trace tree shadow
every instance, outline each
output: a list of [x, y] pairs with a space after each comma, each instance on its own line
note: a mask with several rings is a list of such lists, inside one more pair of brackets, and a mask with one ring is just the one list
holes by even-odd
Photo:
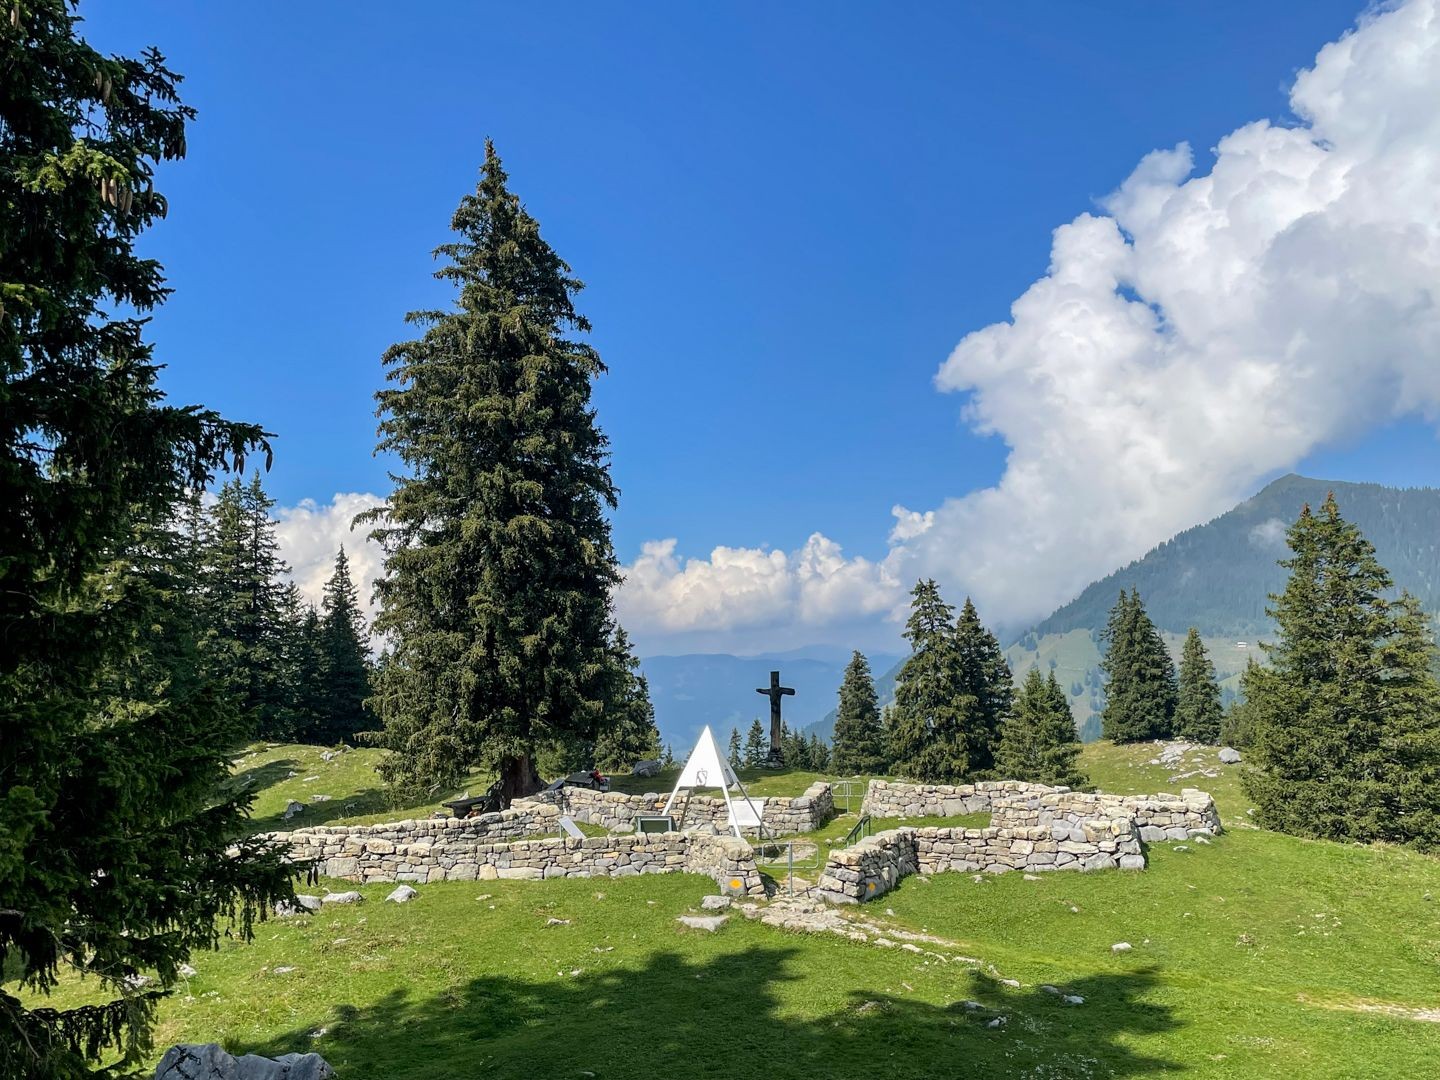
[[807, 1006], [803, 990], [777, 994], [779, 984], [797, 981], [795, 947], [758, 947], [695, 964], [676, 954], [653, 955], [641, 966], [539, 981], [488, 975], [457, 983], [429, 1000], [415, 1000], [401, 988], [367, 1007], [337, 1006], [322, 1035], [299, 1029], [245, 1050], [271, 1056], [293, 1051], [319, 1051], [345, 1080], [447, 1078], [594, 1077], [599, 1080], [681, 1077], [714, 1080], [761, 1075], [778, 1080], [870, 1080], [878, 1074], [909, 1078], [1138, 1076], [1183, 1070], [1180, 1064], [1144, 1054], [1130, 1045], [1134, 1037], [1161, 1034], [1179, 1027], [1169, 1008], [1144, 1000], [1157, 979], [1153, 971], [1093, 975], [1064, 984], [1063, 992], [1084, 998], [1083, 1004], [1066, 1004], [1060, 996], [1038, 989], [1008, 990], [984, 974], [956, 971], [952, 1004], [939, 1006], [887, 990], [851, 988], [843, 1005], [822, 1014]]
[[[321, 801], [307, 801], [302, 811], [289, 819], [285, 819], [283, 810], [265, 817], [253, 817], [248, 820], [246, 835], [271, 832], [286, 832], [327, 824], [338, 819], [394, 812], [396, 821], [402, 819], [406, 808], [395, 806], [388, 792], [381, 788], [371, 787], [343, 796]], [[428, 816], [428, 809], [422, 816]]]
[[248, 794], [257, 794], [283, 781], [300, 766], [299, 760], [292, 758], [284, 758], [271, 761], [233, 774], [225, 783], [226, 792], [242, 792]]

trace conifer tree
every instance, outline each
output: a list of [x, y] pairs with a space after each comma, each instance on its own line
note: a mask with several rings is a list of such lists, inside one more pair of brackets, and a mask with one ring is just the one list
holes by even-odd
[[743, 760], [745, 768], [757, 768], [762, 766], [766, 763], [768, 752], [767, 742], [760, 720], [756, 717], [748, 730], [744, 745]]
[[[261, 429], [165, 401], [145, 324], [167, 294], [160, 265], [135, 253], [135, 242], [166, 210], [152, 183], [157, 163], [183, 156], [190, 109], [178, 100], [176, 76], [155, 49], [136, 57], [100, 55], [79, 37], [70, 7], [60, 0], [24, 0], [0, 20], [0, 554], [0, 967], [0, 1077], [79, 1077], [120, 1055], [127, 1072], [145, 1062], [157, 997], [175, 982], [190, 951], [212, 946], [228, 924], [248, 938], [255, 915], [290, 893], [289, 870], [266, 845], [242, 839], [249, 796], [223, 796], [236, 715], [197, 660], [188, 555], [171, 527], [192, 493], [265, 446]], [[35, 1007], [56, 985], [62, 969], [90, 976], [53, 1008]], [[155, 979], [152, 988], [135, 989], [139, 974]]]
[[1009, 714], [1014, 694], [1013, 676], [997, 638], [981, 623], [972, 601], [967, 597], [956, 621], [954, 643], [960, 694], [975, 702], [966, 716], [963, 734], [966, 757], [965, 775], [982, 778], [992, 772], [1003, 725]]
[[1263, 677], [1263, 671], [1251, 656], [1247, 662], [1246, 669], [1241, 673], [1239, 695], [1224, 712], [1221, 723], [1220, 740], [1223, 745], [1243, 749], [1249, 748], [1253, 741], [1255, 728], [1253, 707], [1251, 701], [1258, 685], [1258, 680]]
[[356, 734], [374, 726], [366, 703], [371, 693], [371, 665], [368, 647], [368, 633], [357, 590], [350, 575], [348, 558], [342, 546], [337, 555], [334, 569], [324, 588], [319, 626], [320, 673], [323, 696], [311, 739], [324, 745], [353, 740]]
[[732, 727], [728, 744], [728, 760], [732, 769], [738, 769], [742, 766], [741, 751], [741, 737], [737, 728]]
[[1190, 627], [1184, 644], [1179, 672], [1177, 703], [1174, 716], [1174, 734], [1178, 737], [1193, 742], [1211, 744], [1218, 742], [1223, 714], [1220, 691], [1213, 667], [1196, 628]]
[[843, 775], [884, 773], [886, 766], [886, 737], [881, 722], [876, 691], [867, 658], [856, 650], [846, 668], [840, 689], [832, 746], [833, 767], [836, 773]]
[[276, 739], [292, 737], [291, 690], [283, 681], [284, 622], [281, 577], [289, 571], [279, 556], [274, 522], [270, 515], [273, 504], [256, 473], [247, 485], [237, 477], [222, 487], [214, 507], [208, 535], [205, 662], [230, 692], [257, 737]]
[[807, 742], [807, 769], [816, 772], [827, 772], [831, 769], [832, 752], [830, 747], [819, 737], [818, 733], [812, 732], [809, 736]]
[[905, 633], [912, 652], [897, 676], [890, 735], [891, 765], [896, 773], [924, 782], [949, 782], [965, 776], [970, 763], [966, 733], [968, 721], [978, 706], [975, 699], [961, 692], [951, 608], [942, 599], [934, 579], [919, 581], [912, 591], [912, 606]]
[[1107, 677], [1105, 688], [1106, 700], [1101, 719], [1103, 736], [1116, 742], [1130, 742], [1169, 737], [1172, 733], [1177, 691], [1174, 667], [1161, 635], [1147, 615], [1137, 589], [1127, 594], [1122, 591], [1102, 634], [1106, 650], [1101, 666]]
[[1078, 787], [1086, 782], [1077, 765], [1081, 749], [1068, 700], [1053, 671], [1043, 677], [1038, 667], [1032, 667], [1027, 674], [1015, 699], [1009, 719], [1004, 723], [996, 764], [996, 775], [1002, 779], [1013, 779], [1045, 784]]
[[376, 628], [395, 643], [376, 687], [375, 703], [386, 728], [380, 741], [392, 751], [382, 769], [387, 781], [404, 788], [456, 783], [476, 765], [498, 772], [506, 801], [540, 785], [534, 754], [544, 746], [598, 738], [614, 678], [610, 655], [610, 593], [620, 580], [605, 512], [617, 503], [608, 468], [608, 445], [591, 408], [591, 384], [605, 369], [595, 349], [566, 335], [590, 329], [572, 303], [580, 284], [541, 236], [538, 225], [511, 191], [495, 148], [489, 142], [477, 190], [463, 198], [452, 221], [457, 238], [436, 250], [445, 263], [436, 275], [458, 287], [455, 308], [411, 313], [424, 336], [393, 346], [384, 357], [392, 387], [378, 392], [382, 450], [397, 455], [404, 469], [385, 508], [366, 516], [386, 553]]
[[1430, 670], [1435, 650], [1427, 622], [1413, 598], [1385, 599], [1392, 582], [1359, 530], [1341, 516], [1332, 494], [1316, 515], [1307, 506], [1286, 535], [1293, 555], [1281, 564], [1291, 571], [1284, 592], [1272, 598], [1278, 640], [1265, 646], [1271, 666], [1247, 670], [1246, 688], [1254, 735], [1242, 784], [1263, 826], [1303, 836], [1362, 841], [1384, 840], [1430, 847], [1440, 841], [1440, 690]]
[[637, 761], [655, 759], [659, 751], [660, 738], [646, 679], [623, 628], [617, 624], [613, 628], [611, 646], [611, 664], [616, 676], [605, 721], [595, 746], [594, 766], [603, 770], [630, 770]]

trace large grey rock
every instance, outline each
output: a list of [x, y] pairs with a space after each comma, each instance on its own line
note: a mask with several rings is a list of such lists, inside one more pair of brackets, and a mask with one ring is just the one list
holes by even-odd
[[155, 1080], [330, 1080], [334, 1075], [333, 1069], [320, 1055], [313, 1053], [290, 1053], [274, 1060], [250, 1054], [235, 1058], [217, 1044], [180, 1044], [168, 1050], [155, 1072]]
[[1239, 751], [1231, 747], [1222, 747], [1217, 755], [1220, 762], [1227, 764], [1234, 764], [1241, 762], [1241, 755]]
[[359, 892], [351, 890], [343, 892], [330, 892], [321, 898], [323, 904], [352, 904], [361, 902], [363, 898]]
[[724, 895], [708, 895], [701, 898], [701, 906], [703, 910], [725, 910], [729, 908], [733, 902], [732, 897]]
[[289, 800], [283, 815], [283, 820], [288, 821], [305, 810], [305, 805], [295, 800]]
[[387, 901], [398, 903], [405, 903], [417, 896], [418, 894], [417, 890], [407, 885], [400, 885], [386, 897]]
[[632, 775], [639, 777], [651, 777], [657, 775], [660, 771], [660, 762], [656, 760], [642, 760], [635, 763], [632, 770]]

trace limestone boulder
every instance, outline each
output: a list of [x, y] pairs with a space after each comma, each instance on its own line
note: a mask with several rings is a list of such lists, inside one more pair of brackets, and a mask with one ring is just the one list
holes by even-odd
[[292, 1053], [273, 1059], [252, 1055], [234, 1057], [217, 1044], [179, 1044], [167, 1051], [154, 1075], [156, 1080], [332, 1080], [334, 1071], [324, 1058], [315, 1053]]

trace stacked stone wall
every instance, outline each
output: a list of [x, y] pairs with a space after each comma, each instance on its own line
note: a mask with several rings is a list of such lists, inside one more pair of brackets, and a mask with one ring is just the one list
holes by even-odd
[[[433, 821], [400, 822], [374, 826], [326, 827], [268, 835], [273, 842], [290, 844], [290, 858], [315, 862], [319, 871], [326, 876], [361, 882], [421, 882], [511, 879], [533, 880], [566, 877], [620, 877], [660, 873], [686, 872], [709, 875], [723, 891], [733, 895], [764, 896], [763, 884], [750, 845], [734, 838], [685, 833], [617, 835], [582, 839], [552, 838], [508, 841], [491, 832]], [[479, 818], [462, 823], [472, 826]]]
[[1029, 794], [1065, 792], [1070, 789], [1015, 781], [985, 781], [960, 785], [918, 784], [879, 780], [870, 780], [861, 811], [878, 818], [925, 817], [949, 817], [991, 811], [996, 800]]
[[1211, 795], [1200, 790], [1184, 789], [1179, 795], [1167, 794], [1129, 796], [1075, 792], [1067, 788], [1011, 781], [982, 782], [958, 785], [927, 785], [871, 780], [862, 811], [881, 818], [912, 817], [949, 817], [988, 811], [992, 814], [992, 826], [1041, 826], [1055, 820], [1079, 821], [1088, 819], [1128, 817], [1133, 820], [1142, 841], [1183, 840], [1196, 833], [1219, 834], [1222, 826]]
[[899, 828], [874, 834], [847, 848], [832, 851], [814, 889], [814, 896], [837, 903], [856, 903], [873, 899], [895, 888], [901, 879], [919, 870], [917, 830], [913, 828]]
[[934, 827], [887, 829], [848, 848], [832, 851], [815, 888], [820, 897], [833, 902], [850, 903], [873, 899], [893, 889], [909, 873], [973, 872], [1002, 873], [1011, 871], [1038, 872], [1144, 868], [1145, 859], [1133, 818], [1117, 817], [1050, 821], [1043, 825], [975, 829]]
[[[635, 819], [640, 816], [661, 814], [668, 796], [655, 793], [636, 795], [617, 792], [599, 792], [580, 787], [567, 787], [560, 790], [516, 801], [515, 807], [523, 809], [539, 806], [552, 807], [576, 820], [602, 827], [613, 832], [633, 832]], [[830, 784], [818, 781], [797, 798], [773, 797], [751, 800], [757, 803], [763, 802], [762, 821], [767, 832], [777, 835], [814, 831], [822, 826], [835, 812]], [[670, 809], [681, 830], [728, 831], [729, 814], [724, 799], [682, 792]]]

